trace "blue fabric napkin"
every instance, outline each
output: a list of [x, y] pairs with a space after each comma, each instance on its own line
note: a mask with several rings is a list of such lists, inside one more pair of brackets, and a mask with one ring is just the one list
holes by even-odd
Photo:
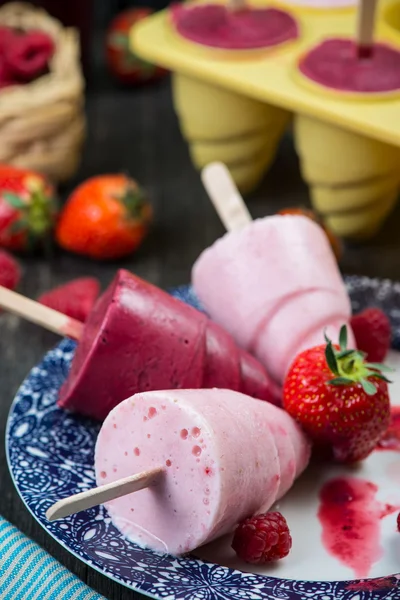
[[78, 578], [72, 574], [46, 552], [12, 525], [0, 516], [0, 600], [105, 600], [105, 598], [96, 593]]

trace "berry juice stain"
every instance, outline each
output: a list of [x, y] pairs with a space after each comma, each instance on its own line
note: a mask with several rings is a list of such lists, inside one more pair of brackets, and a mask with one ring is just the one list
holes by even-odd
[[391, 408], [391, 419], [389, 427], [385, 434], [377, 446], [377, 450], [387, 450], [400, 452], [400, 406], [396, 406]]
[[373, 564], [383, 556], [383, 550], [380, 544], [380, 520], [399, 509], [397, 507], [379, 502], [376, 498], [377, 486], [371, 482], [361, 479], [351, 478], [339, 478], [328, 481], [323, 487], [320, 493], [320, 504], [318, 515], [322, 528], [322, 541], [327, 551], [344, 565], [353, 570], [356, 577], [361, 578], [367, 577]]
[[347, 590], [358, 591], [366, 591], [371, 592], [380, 590], [393, 591], [395, 587], [398, 587], [400, 581], [394, 576], [392, 577], [384, 577], [357, 581], [349, 583], [346, 587]]

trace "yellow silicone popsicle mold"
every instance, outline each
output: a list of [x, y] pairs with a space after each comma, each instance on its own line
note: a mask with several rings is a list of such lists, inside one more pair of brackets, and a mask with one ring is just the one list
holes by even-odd
[[[299, 22], [299, 39], [269, 49], [236, 51], [208, 48], [184, 39], [174, 30], [168, 9], [146, 19], [132, 29], [131, 42], [134, 50], [145, 59], [170, 69], [173, 74], [173, 97], [182, 132], [188, 142], [193, 163], [199, 168], [212, 161], [219, 160], [226, 163], [240, 189], [246, 193], [256, 186], [272, 162], [280, 139], [293, 113], [295, 145], [299, 155], [303, 177], [309, 186], [312, 204], [337, 235], [353, 238], [365, 238], [374, 235], [396, 203], [400, 187], [400, 94], [365, 96], [331, 91], [305, 80], [296, 68], [299, 58], [324, 39], [331, 37], [352, 37], [356, 28], [356, 8], [350, 5], [327, 9], [301, 5], [287, 1], [266, 3], [261, 0], [253, 0], [251, 6], [283, 8]], [[400, 50], [400, 0], [381, 0], [375, 31], [376, 41], [385, 42]], [[311, 4], [317, 0], [303, 0]]]

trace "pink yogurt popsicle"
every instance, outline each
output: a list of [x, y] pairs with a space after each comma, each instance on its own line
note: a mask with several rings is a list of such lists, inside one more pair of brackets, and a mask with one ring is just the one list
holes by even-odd
[[106, 503], [106, 507], [115, 526], [132, 541], [155, 550], [179, 555], [188, 552], [232, 530], [241, 519], [268, 510], [291, 486], [296, 478], [307, 466], [310, 454], [310, 446], [301, 430], [284, 411], [272, 405], [229, 390], [180, 390], [149, 392], [136, 395], [119, 404], [104, 421], [97, 440], [95, 452], [95, 466], [97, 485], [103, 484], [158, 466], [166, 467], [157, 485]]
[[[257, 357], [276, 381], [282, 383], [292, 361], [298, 353], [304, 349], [324, 342], [324, 331], [336, 342], [340, 327], [350, 319], [351, 305], [334, 256], [326, 235], [320, 226], [306, 217], [294, 215], [277, 215], [254, 221], [243, 228], [228, 233], [203, 252], [194, 265], [192, 272], [192, 280], [195, 291], [208, 313], [214, 321], [229, 331], [238, 344]], [[353, 335], [349, 327], [349, 345], [354, 343]]]
[[180, 388], [199, 388], [222, 387], [240, 391], [267, 401], [280, 402], [280, 390], [267, 374], [264, 368], [251, 356], [237, 347], [230, 335], [208, 319], [204, 314], [126, 271], [120, 270], [109, 287], [97, 302], [85, 325], [83, 334], [74, 356], [69, 376], [61, 389], [58, 401], [60, 407], [100, 420], [104, 419], [112, 408], [120, 402], [135, 393], [150, 390]]

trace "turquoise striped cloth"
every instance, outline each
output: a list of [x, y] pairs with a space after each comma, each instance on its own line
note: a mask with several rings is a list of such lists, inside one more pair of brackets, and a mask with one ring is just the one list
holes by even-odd
[[35, 543], [24, 535], [12, 525], [0, 516], [0, 600], [104, 600], [106, 599], [95, 592], [65, 568]]

